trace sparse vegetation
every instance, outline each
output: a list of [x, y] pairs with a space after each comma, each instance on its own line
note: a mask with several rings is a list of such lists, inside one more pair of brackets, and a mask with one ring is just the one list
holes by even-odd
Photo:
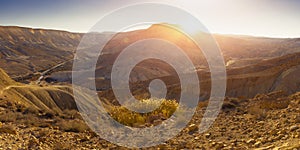
[[[179, 104], [174, 100], [162, 100], [162, 102], [160, 106], [160, 102], [154, 99], [144, 99], [140, 105], [131, 106], [137, 110], [158, 108], [153, 111], [149, 113], [145, 113], [141, 114], [142, 113], [133, 112], [122, 106], [114, 106], [110, 108], [109, 107], [109, 112], [112, 117], [117, 121], [125, 125], [129, 126], [142, 125], [148, 123], [152, 123], [156, 120], [163, 120], [169, 118], [179, 107]], [[181, 110], [178, 111], [185, 111], [184, 109], [186, 108], [180, 108]]]
[[24, 117], [21, 113], [17, 112], [8, 111], [6, 112], [2, 112], [0, 115], [0, 121], [3, 122], [14, 122], [23, 118]]
[[17, 132], [15, 128], [11, 126], [6, 125], [1, 127], [0, 128], [0, 133], [16, 134], [17, 134]]
[[58, 127], [62, 130], [68, 132], [81, 132], [88, 131], [89, 129], [89, 127], [85, 124], [86, 123], [82, 121], [84, 120], [60, 120], [57, 124]]
[[36, 114], [36, 116], [39, 112], [40, 111], [36, 108], [32, 106], [28, 106], [28, 107], [24, 109], [23, 114]]
[[236, 108], [236, 105], [230, 102], [224, 102], [222, 106], [222, 108], [223, 110], [234, 109]]
[[278, 92], [274, 92], [267, 94], [257, 94], [253, 100], [256, 103], [251, 105], [248, 108], [248, 112], [256, 117], [256, 119], [261, 120], [265, 119], [267, 116], [267, 112], [271, 110], [274, 110], [283, 109], [287, 108], [290, 103], [291, 99], [289, 97], [285, 97], [288, 95], [281, 91], [276, 91]]
[[265, 109], [259, 108], [261, 107], [254, 105], [256, 106], [252, 106], [248, 108], [248, 113], [254, 115], [255, 119], [259, 120], [263, 120], [265, 119], [267, 115], [267, 111]]
[[73, 109], [69, 110], [71, 109], [67, 109], [63, 110], [63, 111], [60, 115], [62, 118], [67, 119], [81, 119], [81, 117], [80, 113], [76, 110]]
[[260, 105], [258, 106], [262, 109], [271, 110], [278, 109], [282, 109], [287, 108], [290, 102], [290, 99], [286, 98], [277, 98], [279, 99], [271, 100], [264, 100], [260, 101], [257, 105]]
[[68, 150], [72, 149], [72, 146], [70, 144], [62, 142], [57, 142], [56, 144], [55, 142], [53, 149], [56, 150]]

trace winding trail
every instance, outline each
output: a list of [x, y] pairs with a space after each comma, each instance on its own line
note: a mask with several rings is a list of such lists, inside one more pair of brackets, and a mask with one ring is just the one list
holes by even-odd
[[10, 89], [10, 88], [19, 87], [26, 87], [23, 85], [21, 86], [11, 85], [9, 86], [8, 86], [4, 88], [0, 91], [0, 95], [3, 95], [4, 91], [6, 91]]
[[32, 76], [34, 76], [38, 75], [40, 77], [35, 81], [38, 85], [44, 78], [46, 74], [47, 76], [49, 73], [50, 72], [57, 68], [58, 68], [73, 60], [73, 59], [74, 58], [70, 59], [64, 62], [58, 64], [49, 68], [49, 69], [39, 72], [38, 70], [38, 72], [27, 74], [29, 75], [22, 76], [10, 77], [14, 80], [18, 82], [21, 82], [32, 78]]
[[46, 75], [53, 70], [64, 65], [68, 62], [72, 61], [74, 59], [69, 59], [71, 60], [68, 60], [64, 62], [58, 64], [46, 70], [41, 73], [39, 78], [38, 78], [36, 82], [38, 85], [45, 76]]

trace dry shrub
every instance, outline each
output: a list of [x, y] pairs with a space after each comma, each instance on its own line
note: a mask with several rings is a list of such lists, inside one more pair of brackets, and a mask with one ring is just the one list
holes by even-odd
[[36, 114], [36, 116], [39, 112], [40, 111], [36, 108], [32, 106], [29, 106], [25, 108], [23, 112], [23, 114]]
[[20, 124], [23, 124], [27, 126], [44, 127], [49, 127], [50, 125], [51, 124], [47, 123], [41, 119], [35, 114], [30, 113], [26, 114], [19, 112], [8, 111], [0, 115], [0, 121], [3, 122], [12, 122]]
[[51, 127], [51, 124], [46, 122], [42, 119], [41, 119], [37, 116], [33, 114], [28, 114], [23, 116], [25, 117], [22, 120], [18, 121], [18, 122], [26, 125], [32, 127]]
[[109, 113], [112, 117], [113, 118], [120, 123], [128, 126], [141, 125], [148, 123], [153, 123], [153, 121], [158, 120], [163, 120], [170, 117], [178, 108], [183, 113], [186, 108], [179, 108], [179, 104], [174, 100], [167, 100], [163, 99], [161, 104], [158, 100], [152, 99], [145, 99], [141, 101], [143, 102], [136, 105], [131, 105], [132, 108], [135, 108], [135, 110], [151, 110], [155, 109], [155, 110], [148, 113], [140, 113], [134, 112], [129, 110], [123, 106], [112, 106], [111, 108], [107, 108], [109, 109]]
[[287, 97], [287, 94], [283, 91], [277, 91], [267, 94], [260, 94], [256, 95], [254, 99], [252, 100], [256, 101], [257, 105], [262, 109], [271, 110], [278, 109], [282, 109], [287, 108], [291, 100], [291, 98]]
[[222, 107], [222, 110], [230, 110], [235, 109], [239, 104], [240, 106], [240, 100], [237, 98], [230, 98], [226, 97], [224, 100]]
[[208, 101], [200, 101], [198, 104], [198, 109], [203, 109], [207, 107], [208, 105]]
[[48, 110], [44, 110], [44, 114], [43, 112], [39, 117], [45, 119], [52, 119], [57, 115], [59, 114], [57, 114], [53, 111]]
[[22, 114], [18, 112], [15, 112], [10, 111], [0, 114], [0, 121], [3, 122], [15, 122], [17, 120], [22, 118]]
[[56, 150], [69, 150], [75, 148], [71, 146], [72, 145], [68, 143], [58, 142], [59, 143], [55, 143], [53, 146], [53, 149]]
[[243, 101], [245, 100], [241, 100], [240, 98], [231, 98], [230, 97], [229, 102], [235, 105], [240, 105], [241, 101]]
[[77, 110], [72, 109], [70, 110], [71, 109], [67, 109], [63, 110], [63, 113], [61, 114], [61, 118], [68, 119], [81, 119], [82, 118], [80, 114]]
[[236, 107], [236, 105], [230, 102], [224, 102], [222, 106], [222, 110], [226, 110], [235, 109]]
[[81, 120], [62, 120], [58, 122], [57, 125], [61, 130], [68, 132], [84, 132], [89, 130], [89, 127]]
[[16, 130], [13, 126], [7, 125], [3, 126], [0, 128], [0, 133], [16, 134], [17, 134], [17, 131]]
[[254, 115], [255, 117], [255, 119], [260, 120], [264, 120], [267, 116], [267, 111], [265, 109], [261, 109], [259, 106], [255, 105], [251, 106], [248, 108], [248, 113]]
[[259, 103], [260, 108], [262, 109], [271, 110], [278, 109], [282, 109], [287, 108], [290, 102], [290, 99], [286, 98], [279, 98], [275, 100], [261, 100]]
[[253, 102], [255, 104], [253, 104], [248, 107], [248, 113], [255, 115], [257, 119], [264, 119], [266, 116], [267, 115], [267, 111], [272, 110], [280, 109], [284, 109], [287, 108], [290, 103], [291, 99], [287, 97], [285, 93], [281, 91], [276, 91], [278, 92], [274, 92], [267, 94], [260, 94], [254, 97]]
[[48, 130], [43, 129], [45, 130], [40, 130], [37, 135], [34, 135], [38, 138], [47, 138], [50, 134], [51, 136], [51, 132], [52, 131]]
[[297, 100], [299, 101], [300, 99], [300, 92], [298, 92], [294, 94], [289, 96], [290, 99]]

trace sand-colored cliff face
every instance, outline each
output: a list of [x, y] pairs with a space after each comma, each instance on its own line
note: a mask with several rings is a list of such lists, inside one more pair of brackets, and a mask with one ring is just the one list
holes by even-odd
[[[226, 95], [230, 97], [246, 97], [251, 98], [258, 94], [265, 93], [282, 90], [290, 94], [300, 91], [300, 82], [298, 77], [299, 73], [300, 57], [300, 53], [295, 53], [276, 58], [266, 60], [258, 62], [254, 65], [236, 68], [231, 68], [227, 69], [227, 84]], [[201, 80], [200, 86], [202, 95], [201, 94], [201, 99], [209, 99], [210, 83], [211, 85], [209, 72], [205, 71], [206, 70], [198, 72]], [[176, 79], [174, 75], [168, 76], [162, 78], [166, 83], [170, 85], [169, 90], [179, 98], [178, 94], [180, 91], [180, 84], [178, 79]], [[149, 82], [145, 82], [146, 86]], [[169, 95], [171, 97], [175, 96]]]
[[300, 58], [300, 53], [296, 53], [260, 62], [258, 64], [242, 68], [229, 70], [228, 73], [228, 79], [227, 96], [241, 96], [252, 97], [259, 93], [268, 93], [274, 91], [283, 90], [290, 94], [294, 93], [300, 90], [299, 84], [299, 80], [297, 76], [299, 72]]
[[272, 87], [272, 90], [279, 90], [288, 91], [290, 93], [294, 93], [298, 91], [299, 91], [300, 87], [300, 77], [299, 79], [300, 71], [300, 65], [298, 65], [288, 69], [280, 74], [281, 75], [277, 78]]

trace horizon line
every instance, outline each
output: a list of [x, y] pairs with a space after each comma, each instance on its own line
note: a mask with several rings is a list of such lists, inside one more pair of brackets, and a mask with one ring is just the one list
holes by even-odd
[[[259, 38], [264, 38], [281, 39], [296, 39], [300, 38], [300, 34], [299, 36], [286, 37], [288, 36], [277, 36], [259, 35], [248, 34], [230, 33], [218, 33], [212, 32], [209, 34], [215, 35], [232, 36], [248, 37]], [[1, 25], [0, 23], [0, 27], [10, 27], [30, 29], [37, 30], [41, 30], [56, 31], [72, 33], [77, 34], [85, 34], [90, 32], [78, 31], [72, 31], [67, 29], [59, 28], [61, 29], [56, 28], [38, 27], [29, 26], [11, 25]], [[135, 31], [140, 30], [146, 30], [149, 28], [137, 28], [133, 30], [128, 30], [120, 32], [119, 33], [123, 33]], [[99, 34], [104, 33], [117, 33], [116, 31], [105, 31], [101, 32], [94, 32]]]

